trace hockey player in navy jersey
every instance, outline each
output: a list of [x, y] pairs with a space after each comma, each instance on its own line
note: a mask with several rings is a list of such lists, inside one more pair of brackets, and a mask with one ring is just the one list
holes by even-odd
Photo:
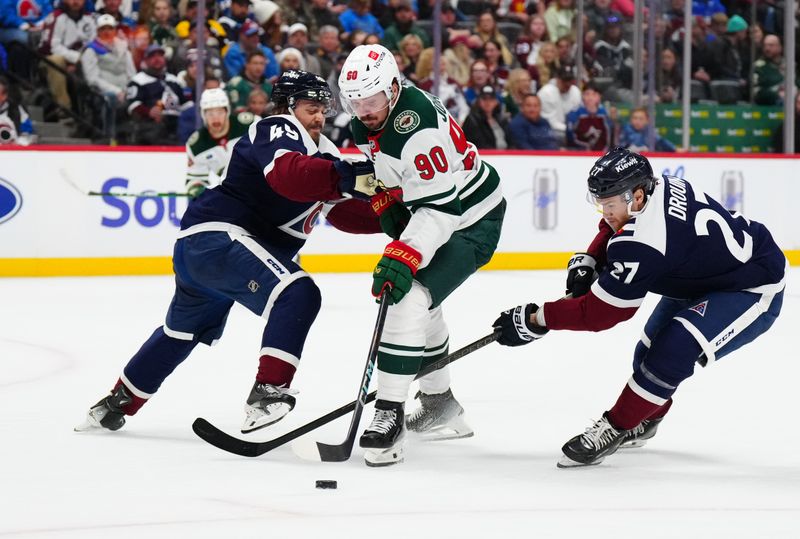
[[666, 176], [656, 180], [646, 157], [617, 147], [595, 162], [588, 179], [589, 198], [602, 210], [604, 222], [588, 253], [577, 253], [570, 262], [567, 284], [576, 297], [542, 304], [529, 303], [502, 313], [493, 325], [502, 329], [501, 345], [516, 346], [533, 342], [552, 330], [602, 331], [631, 318], [649, 292], [663, 296], [648, 319], [634, 353], [633, 373], [613, 407], [583, 433], [570, 439], [564, 446], [559, 468], [598, 464], [622, 445], [638, 447], [655, 435], [657, 427], [671, 407], [673, 395], [681, 382], [692, 375], [697, 362], [705, 367], [760, 336], [770, 328], [782, 308], [786, 259], [765, 226], [732, 212], [681, 178]]
[[336, 228], [353, 233], [380, 233], [379, 221], [367, 202], [352, 197], [357, 182], [366, 181], [374, 171], [370, 162], [351, 163], [341, 160], [335, 146], [321, 133], [326, 118], [333, 110], [331, 89], [321, 77], [302, 71], [286, 71], [272, 89], [273, 114], [251, 126], [234, 147], [224, 180], [216, 187], [207, 189], [188, 205], [173, 253], [176, 288], [165, 319], [128, 363], [110, 393], [89, 410], [87, 421], [75, 430], [98, 428], [117, 430], [155, 394], [162, 383], [199, 343], [210, 345], [221, 337], [230, 308], [236, 301], [266, 321], [255, 382], [245, 403], [246, 419], [241, 431], [249, 432], [280, 420], [294, 407], [295, 401], [290, 385], [299, 363], [306, 337], [321, 305], [320, 291], [308, 274], [292, 260], [306, 241], [321, 211]]

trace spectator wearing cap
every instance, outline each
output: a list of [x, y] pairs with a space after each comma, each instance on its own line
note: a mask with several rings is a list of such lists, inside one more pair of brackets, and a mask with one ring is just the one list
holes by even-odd
[[551, 80], [539, 90], [538, 95], [541, 101], [541, 115], [548, 121], [560, 143], [565, 142], [566, 130], [566, 118], [567, 114], [581, 105], [581, 92], [575, 84], [576, 77], [573, 66], [561, 66], [556, 73], [556, 77]]
[[136, 21], [124, 14], [121, 9], [122, 5], [122, 0], [102, 0], [102, 7], [96, 11], [97, 17], [106, 14], [113, 16], [117, 23], [116, 31], [119, 38], [128, 39], [132, 35], [133, 29], [136, 25]]
[[509, 43], [506, 37], [499, 31], [495, 17], [492, 12], [487, 11], [480, 14], [476, 22], [475, 33], [480, 39], [483, 44], [493, 40], [501, 49], [502, 60], [502, 64], [508, 66], [513, 64], [513, 56], [511, 52]]
[[153, 4], [151, 18], [148, 25], [152, 42], [160, 45], [164, 48], [168, 59], [171, 58], [179, 41], [178, 35], [171, 23], [173, 12], [172, 6], [169, 0], [156, 0]]
[[509, 143], [510, 139], [508, 128], [508, 121], [502, 113], [502, 109], [494, 87], [486, 85], [481, 90], [478, 96], [462, 126], [466, 138], [474, 144], [478, 149], [506, 149], [510, 147]]
[[268, 48], [278, 50], [282, 44], [283, 40], [282, 28], [283, 18], [280, 6], [275, 2], [268, 0], [254, 0], [253, 7], [253, 14], [256, 21], [262, 30], [260, 42]]
[[558, 150], [559, 146], [554, 132], [548, 121], [541, 116], [541, 100], [537, 95], [527, 94], [522, 100], [520, 111], [517, 115], [513, 117], [509, 125], [509, 129], [512, 143], [515, 148], [526, 150]]
[[46, 20], [40, 45], [40, 52], [46, 55], [48, 60], [57, 67], [53, 67], [49, 64], [45, 66], [48, 85], [55, 101], [65, 109], [71, 109], [72, 103], [69, 93], [67, 79], [64, 73], [71, 74], [76, 72], [82, 49], [96, 37], [96, 26], [94, 17], [85, 10], [85, 0], [61, 0], [61, 8], [51, 13]]
[[114, 16], [110, 14], [102, 14], [97, 19], [97, 37], [91, 41], [83, 52], [80, 61], [84, 78], [91, 87], [103, 95], [105, 102], [105, 109], [103, 117], [104, 132], [112, 142], [116, 139], [116, 120], [119, 109], [124, 105], [128, 82], [133, 78], [136, 72], [132, 57], [125, 40], [118, 37], [116, 31], [118, 23]]
[[181, 111], [193, 105], [184, 94], [177, 77], [166, 70], [166, 61], [164, 50], [160, 45], [152, 44], [146, 49], [144, 58], [145, 68], [134, 76], [127, 86], [128, 112], [134, 122], [132, 137], [133, 143], [142, 145], [165, 144], [177, 144], [177, 118]]
[[731, 95], [730, 101], [734, 102], [742, 96], [746, 83], [745, 71], [739, 51], [739, 43], [746, 39], [748, 25], [739, 15], [733, 15], [727, 22], [727, 30], [723, 37], [709, 45], [709, 62], [707, 70], [711, 80], [726, 80], [739, 82], [740, 89], [739, 96]]
[[279, 74], [276, 79], [280, 77], [280, 75], [288, 71], [306, 71], [306, 65], [302, 53], [298, 50], [291, 47], [286, 47], [277, 54], [277, 59], [279, 66]]
[[336, 26], [330, 25], [325, 25], [320, 28], [318, 36], [319, 45], [314, 56], [318, 61], [320, 68], [319, 74], [327, 80], [331, 73], [335, 68], [339, 60], [343, 55], [342, 47], [339, 38], [339, 30]]
[[574, 4], [574, 0], [554, 0], [545, 11], [544, 16], [547, 26], [550, 40], [554, 42], [561, 37], [572, 35], [573, 30], [573, 21], [576, 15]]
[[377, 19], [370, 11], [371, 5], [371, 0], [350, 0], [348, 9], [339, 15], [339, 20], [345, 36], [357, 30], [361, 30], [367, 34], [375, 34], [382, 38], [384, 37], [384, 31]]
[[239, 32], [239, 40], [228, 47], [224, 56], [223, 61], [228, 77], [231, 78], [238, 76], [241, 72], [245, 64], [249, 53], [257, 50], [261, 52], [267, 61], [263, 74], [267, 79], [277, 76], [279, 69], [277, 60], [272, 50], [260, 43], [259, 38], [260, 27], [257, 23], [247, 20], [242, 26]]
[[395, 8], [393, 16], [393, 23], [386, 29], [383, 40], [383, 45], [388, 49], [394, 51], [398, 51], [400, 42], [406, 35], [411, 34], [417, 35], [421, 40], [425, 49], [431, 45], [430, 36], [420, 27], [415, 22], [416, 16], [408, 0], [402, 0]]
[[566, 115], [566, 140], [568, 148], [588, 151], [605, 152], [610, 148], [613, 126], [606, 109], [601, 105], [601, 95], [597, 87], [591, 82], [584, 87], [582, 94], [582, 102], [580, 106]]
[[315, 56], [307, 51], [309, 40], [309, 31], [306, 25], [297, 21], [289, 27], [287, 34], [287, 46], [294, 48], [301, 52], [306, 68], [305, 70], [315, 74], [321, 74], [321, 68], [319, 60]]
[[225, 31], [226, 37], [229, 42], [238, 42], [239, 32], [242, 26], [247, 20], [251, 20], [249, 14], [250, 4], [250, 0], [231, 0], [229, 13], [219, 18], [219, 22]]

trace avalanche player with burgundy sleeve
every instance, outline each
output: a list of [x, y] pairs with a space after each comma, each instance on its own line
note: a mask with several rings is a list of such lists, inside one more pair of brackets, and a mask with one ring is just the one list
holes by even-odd
[[337, 228], [354, 233], [376, 233], [381, 231], [378, 219], [367, 202], [353, 197], [356, 184], [365, 183], [374, 171], [371, 163], [341, 161], [337, 149], [321, 132], [326, 116], [332, 112], [332, 92], [322, 77], [301, 71], [286, 71], [274, 85], [271, 98], [274, 108], [270, 116], [252, 125], [236, 144], [224, 180], [215, 188], [207, 189], [188, 205], [173, 253], [176, 289], [165, 320], [127, 364], [110, 394], [90, 409], [86, 423], [75, 430], [98, 428], [117, 430], [156, 392], [162, 383], [199, 343], [210, 345], [221, 337], [230, 308], [237, 302], [265, 320], [256, 379], [245, 406], [247, 416], [241, 431], [249, 432], [280, 420], [294, 407], [295, 401], [290, 385], [300, 360], [305, 339], [321, 305], [320, 291], [308, 274], [293, 260], [311, 232], [320, 212]]
[[[657, 427], [672, 405], [672, 397], [680, 383], [693, 374], [695, 362], [705, 367], [760, 336], [769, 329], [780, 312], [783, 300], [787, 260], [764, 225], [729, 210], [682, 178], [666, 176], [656, 180], [646, 157], [617, 147], [595, 162], [588, 179], [589, 194], [603, 212], [604, 220], [615, 232], [605, 244], [609, 229], [602, 227], [593, 245], [594, 255], [588, 258], [604, 257], [604, 262], [597, 266], [599, 275], [586, 294], [579, 297], [544, 303], [541, 308], [532, 303], [502, 313], [494, 325], [502, 329], [501, 344], [515, 346], [534, 341], [550, 330], [602, 331], [631, 318], [649, 292], [663, 296], [648, 319], [634, 354], [633, 373], [613, 407], [583, 433], [565, 443], [559, 468], [598, 464], [624, 444], [638, 448], [655, 435]], [[570, 271], [573, 283], [585, 280], [572, 271], [580, 266], [586, 274], [593, 270], [591, 261], [575, 265]]]

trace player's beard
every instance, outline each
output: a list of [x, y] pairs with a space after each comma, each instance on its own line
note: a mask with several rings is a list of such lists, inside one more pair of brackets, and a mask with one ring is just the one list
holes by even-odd
[[315, 144], [319, 144], [320, 139], [322, 130], [324, 126], [324, 122], [319, 123], [314, 123], [310, 125], [306, 129], [309, 135], [315, 143]]

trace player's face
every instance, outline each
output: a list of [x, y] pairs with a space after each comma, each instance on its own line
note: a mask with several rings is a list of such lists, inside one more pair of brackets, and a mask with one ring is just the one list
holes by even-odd
[[628, 192], [610, 197], [597, 199], [592, 198], [598, 209], [602, 214], [604, 219], [615, 231], [621, 229], [631, 218], [631, 212], [640, 211], [644, 205], [644, 192], [641, 188], [633, 192]]
[[366, 127], [371, 130], [379, 129], [385, 121], [389, 113], [389, 100], [383, 91], [377, 94], [361, 99], [350, 100], [350, 105], [353, 112]]
[[315, 143], [319, 142], [320, 136], [325, 123], [327, 108], [324, 104], [315, 101], [305, 100], [298, 100], [294, 110], [294, 115], [304, 127]]
[[210, 134], [215, 138], [219, 138], [226, 134], [228, 127], [227, 123], [228, 119], [227, 113], [227, 109], [223, 107], [216, 107], [204, 111], [204, 118]]

